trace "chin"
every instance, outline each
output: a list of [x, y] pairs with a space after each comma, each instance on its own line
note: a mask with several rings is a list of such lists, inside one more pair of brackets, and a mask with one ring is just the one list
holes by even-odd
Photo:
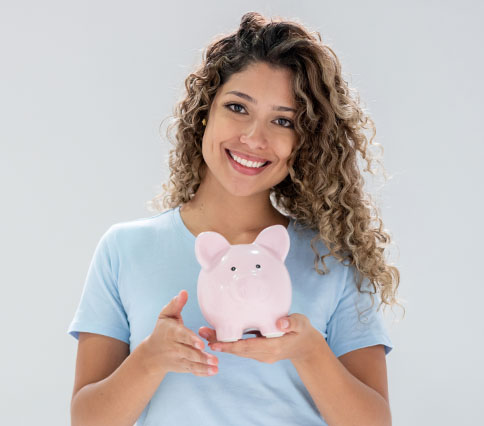
[[231, 185], [223, 185], [227, 192], [234, 196], [241, 197], [249, 197], [265, 193], [269, 194], [271, 188], [255, 188], [254, 185], [248, 187], [244, 187], [235, 185], [229, 186]]

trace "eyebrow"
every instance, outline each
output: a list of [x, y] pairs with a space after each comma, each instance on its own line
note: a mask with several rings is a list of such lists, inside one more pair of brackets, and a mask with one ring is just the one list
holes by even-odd
[[[257, 101], [252, 97], [242, 92], [236, 91], [230, 91], [225, 93], [225, 95], [229, 94], [233, 94], [242, 98], [252, 103], [257, 104]], [[276, 111], [291, 111], [295, 113], [298, 112], [293, 108], [292, 108], [285, 106], [280, 106], [272, 105], [272, 109]]]

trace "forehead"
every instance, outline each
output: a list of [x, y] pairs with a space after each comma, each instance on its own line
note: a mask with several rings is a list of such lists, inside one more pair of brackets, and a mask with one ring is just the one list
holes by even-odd
[[294, 100], [292, 84], [293, 75], [291, 70], [284, 68], [276, 68], [264, 63], [256, 63], [251, 65], [244, 70], [232, 75], [218, 91], [219, 96], [230, 90], [237, 90], [248, 94], [257, 100], [258, 104], [269, 104], [285, 105], [294, 107]]

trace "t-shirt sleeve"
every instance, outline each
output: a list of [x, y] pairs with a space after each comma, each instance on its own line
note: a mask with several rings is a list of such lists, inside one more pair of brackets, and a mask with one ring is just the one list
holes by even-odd
[[[382, 307], [377, 311], [378, 306], [381, 300], [378, 292], [373, 295], [373, 307], [372, 304], [371, 295], [367, 293], [359, 293], [354, 276], [354, 266], [346, 267], [347, 271], [344, 288], [336, 308], [329, 320], [327, 327], [327, 342], [336, 357], [357, 349], [382, 344], [384, 345], [386, 356], [394, 348], [384, 322]], [[365, 276], [362, 282], [362, 290], [374, 292], [373, 287]]]
[[130, 332], [127, 315], [123, 306], [118, 289], [117, 272], [119, 263], [115, 243], [115, 230], [113, 225], [102, 236], [96, 247], [90, 264], [78, 307], [67, 331], [73, 338], [79, 339], [79, 332], [87, 332], [99, 334], [115, 338], [129, 344]]

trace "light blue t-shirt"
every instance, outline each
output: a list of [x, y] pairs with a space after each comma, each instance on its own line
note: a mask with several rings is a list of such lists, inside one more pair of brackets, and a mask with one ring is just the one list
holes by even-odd
[[[197, 334], [201, 326], [211, 327], [202, 316], [197, 299], [197, 280], [201, 268], [195, 256], [194, 247], [196, 238], [183, 223], [179, 206], [152, 217], [114, 224], [102, 236], [96, 248], [89, 268], [78, 308], [67, 332], [77, 339], [80, 331], [110, 336], [128, 343], [131, 351], [152, 332], [159, 314], [165, 305], [184, 288], [188, 293], [188, 301], [182, 311], [183, 324]], [[282, 360], [271, 364], [226, 353], [212, 352], [206, 344], [204, 349], [219, 358], [219, 371], [215, 376], [199, 377], [189, 373], [168, 373], [138, 419], [137, 426], [191, 426], [195, 425], [224, 426], [265, 426], [326, 425], [290, 360]], [[383, 343], [387, 355], [393, 347], [382, 316], [382, 310], [376, 311], [380, 298], [376, 293], [372, 310], [364, 312], [358, 322], [358, 314], [371, 306], [370, 295], [358, 293], [353, 276], [353, 267], [344, 266], [332, 256], [324, 259], [331, 272], [320, 276], [314, 269], [314, 253], [309, 244], [316, 231], [296, 228], [291, 218], [288, 228], [290, 247], [285, 263], [290, 275], [293, 289], [292, 302], [289, 314], [300, 313], [308, 317], [313, 327], [320, 331], [337, 357], [353, 350]], [[320, 254], [328, 253], [328, 249], [319, 241], [317, 247]], [[243, 335], [248, 339], [254, 335]]]

